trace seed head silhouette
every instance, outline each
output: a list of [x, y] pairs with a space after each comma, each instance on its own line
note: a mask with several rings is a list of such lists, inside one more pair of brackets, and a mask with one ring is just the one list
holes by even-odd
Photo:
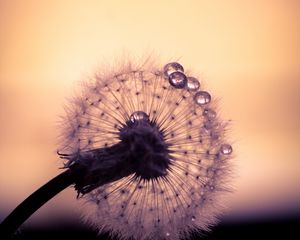
[[121, 239], [149, 240], [154, 239], [183, 239], [195, 231], [201, 232], [208, 231], [212, 225], [216, 224], [218, 216], [223, 212], [223, 195], [230, 191], [232, 147], [226, 140], [227, 122], [221, 120], [217, 113], [216, 100], [202, 86], [200, 80], [178, 63], [174, 61], [163, 66], [155, 64], [150, 58], [141, 62], [135, 63], [128, 61], [108, 70], [101, 69], [92, 77], [84, 82], [80, 93], [70, 100], [61, 122], [61, 132], [58, 154], [64, 161], [64, 171], [33, 193], [18, 206], [0, 225], [0, 236], [7, 237], [14, 233], [29, 216], [51, 198], [73, 183], [79, 196], [87, 200], [87, 208], [84, 219], [101, 232], [107, 231]]
[[232, 147], [225, 141], [226, 123], [220, 120], [216, 111], [216, 104], [210, 94], [202, 88], [199, 80], [185, 72], [181, 64], [174, 61], [158, 68], [149, 60], [141, 64], [125, 63], [118, 69], [102, 72], [97, 72], [89, 82], [84, 84], [84, 88], [79, 97], [75, 97], [67, 109], [63, 122], [62, 142], [59, 154], [65, 161], [65, 168], [80, 169], [80, 176], [75, 181], [76, 190], [89, 201], [85, 219], [101, 232], [108, 231], [122, 239], [179, 239], [194, 231], [206, 231], [217, 222], [217, 217], [222, 211], [222, 195], [230, 190], [227, 183], [230, 170], [228, 163], [232, 156]]

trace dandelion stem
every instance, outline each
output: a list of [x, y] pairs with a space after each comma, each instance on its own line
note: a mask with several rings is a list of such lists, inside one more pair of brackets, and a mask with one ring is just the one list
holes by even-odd
[[24, 222], [36, 211], [44, 204], [52, 198], [57, 194], [69, 186], [74, 183], [74, 174], [69, 169], [55, 177], [48, 182], [33, 193], [28, 197], [13, 210], [10, 215], [8, 215], [0, 225], [0, 239], [9, 239], [21, 225]]

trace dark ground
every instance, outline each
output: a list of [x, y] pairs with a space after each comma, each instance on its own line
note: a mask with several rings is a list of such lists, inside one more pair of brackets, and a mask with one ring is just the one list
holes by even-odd
[[[294, 217], [292, 218], [288, 218], [277, 220], [254, 221], [250, 222], [230, 223], [221, 223], [215, 227], [214, 227], [212, 231], [204, 236], [200, 236], [196, 234], [192, 236], [191, 240], [201, 239], [206, 240], [218, 240], [229, 239], [231, 240], [242, 239], [240, 240], [249, 239], [300, 239], [300, 217]], [[57, 239], [68, 239], [97, 240], [112, 240], [108, 236], [108, 234], [97, 237], [97, 233], [91, 229], [87, 228], [84, 224], [76, 226], [72, 225], [66, 225], [54, 226], [42, 229], [35, 229], [25, 228], [12, 239], [17, 240]]]

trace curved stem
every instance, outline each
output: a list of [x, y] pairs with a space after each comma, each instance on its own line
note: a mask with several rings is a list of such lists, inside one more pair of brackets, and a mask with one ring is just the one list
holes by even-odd
[[13, 235], [15, 231], [19, 228], [21, 224], [25, 221], [37, 210], [44, 204], [64, 189], [74, 183], [74, 175], [69, 168], [68, 170], [58, 175], [37, 190], [33, 193], [20, 204], [12, 211], [10, 215], [8, 215], [0, 225], [0, 239], [7, 239]]

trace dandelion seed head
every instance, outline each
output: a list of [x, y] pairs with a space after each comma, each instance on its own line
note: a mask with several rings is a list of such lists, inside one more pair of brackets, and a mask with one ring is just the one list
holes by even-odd
[[71, 101], [63, 118], [63, 126], [59, 154], [65, 161], [65, 167], [70, 168], [79, 167], [83, 174], [77, 177], [74, 188], [88, 201], [85, 219], [101, 232], [108, 231], [122, 239], [181, 239], [193, 231], [208, 231], [210, 226], [214, 225], [223, 208], [222, 197], [231, 190], [228, 184], [230, 177], [230, 160], [232, 156], [232, 146], [227, 142], [226, 131], [227, 123], [221, 120], [217, 113], [216, 103], [209, 93], [201, 88], [200, 81], [195, 77], [186, 74], [182, 65], [176, 62], [156, 66], [150, 59], [138, 64], [126, 62], [108, 72], [99, 71], [89, 81], [85, 82], [82, 92]]

